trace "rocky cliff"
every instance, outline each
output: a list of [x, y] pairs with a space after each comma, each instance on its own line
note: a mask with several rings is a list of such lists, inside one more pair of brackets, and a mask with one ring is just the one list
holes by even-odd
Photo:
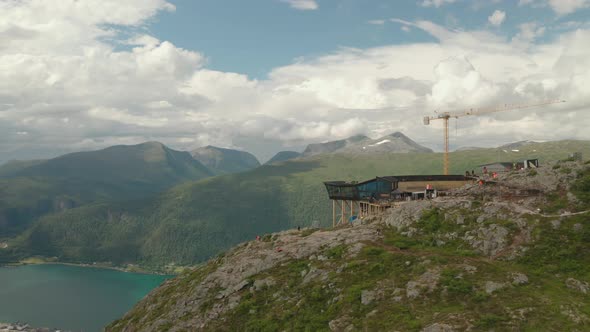
[[203, 265], [166, 282], [140, 302], [127, 314], [107, 327], [107, 331], [184, 331], [207, 330], [283, 331], [287, 330], [376, 331], [519, 331], [523, 330], [586, 331], [590, 325], [590, 230], [588, 211], [590, 207], [590, 171], [585, 164], [561, 163], [543, 168], [506, 174], [482, 186], [474, 184], [433, 200], [408, 202], [380, 216], [368, 217], [353, 224], [327, 230], [307, 229], [270, 234], [240, 245]]

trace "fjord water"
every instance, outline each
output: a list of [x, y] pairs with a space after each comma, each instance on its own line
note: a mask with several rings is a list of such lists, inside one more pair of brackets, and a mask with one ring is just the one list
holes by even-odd
[[105, 325], [120, 317], [150, 291], [164, 281], [168, 277], [164, 276], [121, 272], [115, 270], [52, 264], [45, 265], [32, 265], [13, 267], [0, 267], [0, 322], [25, 322], [35, 327], [52, 327], [72, 331], [101, 331]]

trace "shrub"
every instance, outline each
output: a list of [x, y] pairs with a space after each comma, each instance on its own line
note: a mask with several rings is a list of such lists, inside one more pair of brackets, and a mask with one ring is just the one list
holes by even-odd
[[379, 247], [369, 246], [364, 248], [363, 247], [363, 251], [364, 255], [369, 256], [380, 256], [385, 253], [385, 249]]
[[490, 328], [497, 327], [498, 324], [502, 322], [508, 320], [504, 317], [493, 314], [487, 314], [483, 316], [482, 316], [480, 320], [476, 323], [477, 327], [486, 328]]
[[417, 224], [418, 227], [425, 232], [432, 233], [436, 232], [441, 229], [443, 225], [441, 211], [437, 208], [432, 209], [424, 211], [420, 219]]
[[343, 245], [338, 245], [326, 251], [326, 256], [331, 259], [338, 259], [342, 258], [343, 255], [345, 250], [345, 246]]
[[543, 208], [543, 212], [548, 213], [554, 213], [560, 210], [565, 209], [568, 205], [567, 197], [564, 196], [558, 193], [551, 193], [551, 194], [546, 195], [547, 203]]
[[574, 183], [571, 188], [572, 192], [575, 194], [578, 199], [584, 203], [589, 204], [590, 202], [590, 169], [587, 169], [579, 174], [578, 179]]
[[459, 296], [468, 295], [473, 292], [473, 287], [472, 283], [460, 276], [459, 272], [455, 270], [447, 269], [442, 272], [441, 277], [441, 284], [447, 287], [448, 294], [454, 296]]

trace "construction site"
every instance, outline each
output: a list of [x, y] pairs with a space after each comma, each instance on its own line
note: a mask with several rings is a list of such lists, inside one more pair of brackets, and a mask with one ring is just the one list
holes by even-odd
[[[565, 102], [561, 100], [551, 100], [534, 104], [510, 105], [495, 108], [473, 109], [458, 111], [435, 112], [436, 116], [424, 116], [423, 121], [424, 125], [430, 125], [432, 121], [443, 120], [443, 128], [444, 146], [442, 175], [406, 175], [378, 176], [372, 179], [361, 182], [331, 181], [324, 182], [329, 198], [332, 202], [332, 223], [333, 227], [343, 224], [350, 223], [373, 215], [380, 214], [389, 209], [398, 207], [410, 201], [429, 199], [445, 196], [451, 191], [464, 187], [469, 184], [481, 186], [497, 184], [496, 179], [500, 173], [539, 168], [539, 162], [536, 158], [515, 162], [498, 161], [478, 166], [478, 173], [466, 171], [464, 175], [450, 175], [449, 146], [449, 120], [453, 118], [457, 119], [468, 116], [479, 116], [493, 113], [547, 106]], [[519, 196], [537, 195], [537, 189], [519, 190], [512, 195]]]

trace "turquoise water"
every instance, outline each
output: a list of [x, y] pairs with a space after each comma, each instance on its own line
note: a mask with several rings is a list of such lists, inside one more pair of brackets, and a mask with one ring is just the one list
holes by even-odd
[[75, 331], [102, 331], [103, 326], [120, 317], [149, 292], [168, 277], [164, 276], [128, 273], [113, 270], [50, 264], [52, 265], [34, 265], [0, 268], [0, 322], [26, 322], [35, 327], [51, 327]]

